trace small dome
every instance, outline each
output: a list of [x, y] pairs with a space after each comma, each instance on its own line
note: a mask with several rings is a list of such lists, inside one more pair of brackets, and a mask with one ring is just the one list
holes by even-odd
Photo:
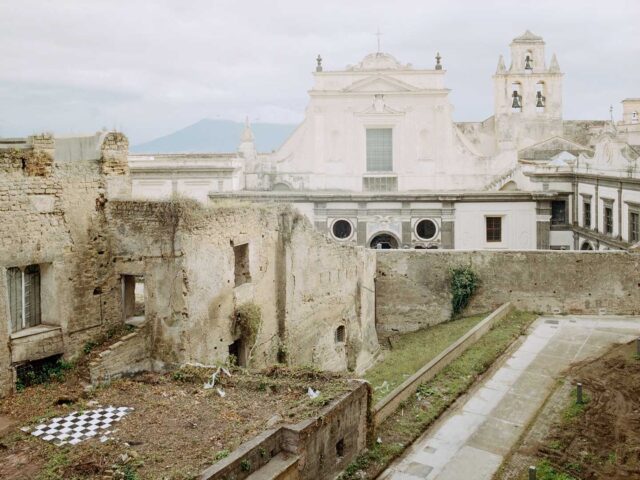
[[391, 55], [386, 53], [379, 52], [367, 55], [361, 62], [353, 66], [347, 67], [347, 70], [355, 71], [364, 70], [393, 70], [410, 69], [411, 65], [409, 64], [403, 65]]

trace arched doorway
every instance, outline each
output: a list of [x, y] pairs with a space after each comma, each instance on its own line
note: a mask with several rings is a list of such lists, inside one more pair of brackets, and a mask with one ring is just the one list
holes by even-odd
[[378, 233], [370, 240], [369, 244], [370, 248], [379, 249], [397, 249], [399, 245], [398, 239], [393, 235], [389, 233]]
[[584, 241], [581, 246], [580, 249], [580, 250], [585, 251], [590, 251], [594, 250], [593, 247], [590, 242], [586, 241]]

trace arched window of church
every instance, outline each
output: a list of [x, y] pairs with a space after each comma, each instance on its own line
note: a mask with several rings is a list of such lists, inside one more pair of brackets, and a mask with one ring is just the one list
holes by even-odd
[[631, 118], [631, 122], [632, 124], [636, 124], [639, 123], [639, 115], [637, 111], [633, 111], [632, 114]]
[[527, 51], [526, 56], [525, 54], [524, 65], [525, 73], [531, 73], [533, 70], [533, 54], [531, 51]]
[[546, 102], [545, 89], [545, 85], [543, 81], [539, 81], [536, 85], [536, 112], [545, 112]]
[[520, 82], [515, 82], [511, 84], [511, 106], [513, 112], [522, 112], [522, 86]]

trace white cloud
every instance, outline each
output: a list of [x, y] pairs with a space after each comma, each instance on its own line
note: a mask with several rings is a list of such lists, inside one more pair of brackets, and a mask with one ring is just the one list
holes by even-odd
[[634, 28], [640, 15], [640, 2], [632, 0], [589, 1], [585, 0], [521, 2], [507, 1], [446, 1], [330, 0], [318, 1], [148, 0], [83, 0], [1, 0], [0, 11], [0, 135], [19, 135], [41, 130], [68, 131], [90, 131], [104, 126], [124, 128], [134, 143], [172, 131], [204, 117], [242, 119], [245, 114], [262, 121], [298, 121], [304, 113], [316, 54], [322, 54], [326, 68], [337, 69], [356, 62], [376, 47], [375, 29], [381, 27], [383, 49], [418, 67], [431, 67], [436, 50], [442, 53], [457, 120], [480, 120], [492, 114], [492, 77], [499, 53], [507, 55], [509, 41], [527, 28], [545, 37], [548, 56], [557, 52], [565, 76], [564, 101], [566, 118], [606, 118], [609, 104], [617, 105], [622, 98], [640, 95], [640, 43]]

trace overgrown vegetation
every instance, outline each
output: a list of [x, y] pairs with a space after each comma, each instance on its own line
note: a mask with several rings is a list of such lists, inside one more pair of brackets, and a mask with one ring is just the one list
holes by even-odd
[[248, 302], [237, 307], [234, 313], [234, 329], [238, 332], [245, 343], [248, 350], [247, 362], [249, 365], [262, 323], [262, 316], [260, 307], [256, 304], [251, 302]]
[[513, 341], [523, 334], [536, 317], [533, 313], [516, 311], [499, 322], [486, 334], [457, 359], [430, 381], [421, 385], [415, 397], [407, 401], [379, 427], [377, 435], [381, 440], [356, 458], [340, 477], [341, 480], [370, 479], [376, 478], [385, 467], [430, 426], [433, 421], [476, 381], [507, 348]]
[[366, 372], [365, 379], [370, 382], [373, 388], [374, 403], [382, 399], [396, 387], [426, 364], [481, 321], [486, 316], [483, 314], [444, 323], [413, 332], [401, 335], [396, 339], [390, 340], [393, 347], [385, 353], [384, 359]]
[[479, 278], [477, 274], [470, 266], [460, 266], [451, 268], [450, 272], [451, 276], [452, 308], [452, 318], [457, 318], [466, 307], [479, 285]]
[[61, 358], [51, 361], [38, 363], [36, 362], [21, 367], [16, 380], [16, 390], [21, 391], [29, 386], [42, 384], [46, 384], [53, 381], [59, 382], [63, 381], [67, 372], [73, 367], [72, 363], [68, 362]]

